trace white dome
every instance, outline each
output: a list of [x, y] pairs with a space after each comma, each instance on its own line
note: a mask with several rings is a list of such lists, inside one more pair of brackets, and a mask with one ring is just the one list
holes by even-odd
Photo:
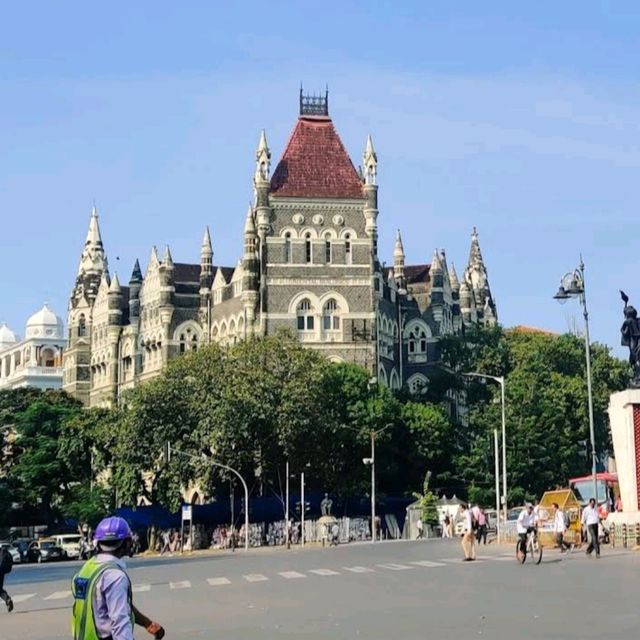
[[64, 330], [62, 319], [49, 309], [46, 303], [41, 310], [32, 315], [27, 321], [26, 330], [26, 338], [36, 337], [59, 338], [63, 338]]
[[0, 324], [0, 349], [2, 349], [18, 342], [18, 336], [4, 323]]

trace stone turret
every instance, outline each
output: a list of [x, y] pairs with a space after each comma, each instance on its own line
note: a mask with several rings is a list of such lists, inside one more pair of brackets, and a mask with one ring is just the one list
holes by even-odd
[[449, 281], [451, 286], [452, 304], [452, 327], [454, 332], [459, 332], [462, 325], [460, 305], [460, 291], [461, 287], [453, 261], [449, 267]]
[[372, 241], [372, 259], [375, 266], [377, 263], [377, 249], [378, 227], [377, 222], [378, 212], [377, 156], [373, 144], [371, 136], [369, 135], [366, 143], [365, 150], [363, 154], [363, 193], [366, 201], [363, 213], [365, 218], [365, 231]]
[[262, 243], [269, 230], [271, 210], [269, 204], [270, 170], [270, 165], [271, 153], [267, 143], [265, 131], [261, 130], [259, 142], [256, 152], [256, 167], [254, 176], [255, 202], [255, 211], [257, 230]]
[[406, 290], [405, 265], [405, 254], [400, 231], [399, 228], [397, 231], [394, 252], [394, 268], [395, 280], [399, 290]]
[[495, 303], [492, 296], [489, 284], [487, 271], [480, 248], [477, 230], [474, 226], [471, 238], [471, 245], [468, 264], [464, 276], [472, 291], [475, 303], [478, 321], [482, 324], [493, 326], [497, 321], [497, 315]]
[[139, 321], [140, 311], [140, 291], [143, 279], [139, 261], [136, 259], [130, 279], [129, 284], [129, 315], [131, 323], [137, 323]]
[[243, 235], [244, 241], [244, 251], [242, 263], [243, 276], [242, 287], [242, 300], [246, 318], [246, 329], [248, 334], [255, 330], [256, 312], [258, 306], [259, 296], [259, 263], [256, 251], [257, 234], [254, 219], [254, 214], [251, 206], [249, 206], [246, 217]]

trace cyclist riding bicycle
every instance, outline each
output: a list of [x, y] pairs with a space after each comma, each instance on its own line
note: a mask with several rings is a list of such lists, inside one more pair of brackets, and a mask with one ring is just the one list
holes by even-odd
[[531, 533], [537, 534], [537, 517], [534, 512], [534, 508], [531, 503], [527, 503], [526, 507], [520, 513], [517, 520], [517, 532], [519, 536], [519, 548], [522, 553], [526, 554], [527, 536]]

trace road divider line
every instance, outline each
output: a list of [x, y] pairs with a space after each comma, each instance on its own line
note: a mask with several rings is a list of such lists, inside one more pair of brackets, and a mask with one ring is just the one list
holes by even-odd
[[280, 576], [286, 579], [295, 579], [306, 578], [307, 576], [301, 573], [294, 571], [285, 571], [283, 572], [279, 572]]
[[152, 585], [148, 584], [134, 584], [132, 587], [132, 592], [137, 593], [150, 591]]
[[207, 581], [209, 585], [214, 586], [221, 586], [231, 584], [230, 580], [225, 577], [217, 577], [215, 578], [208, 578]]
[[426, 567], [428, 568], [445, 566], [445, 563], [441, 562], [427, 561], [412, 561], [411, 564], [422, 567]]
[[184, 581], [170, 582], [170, 589], [174, 590], [185, 589], [191, 588], [191, 582], [187, 580]]
[[413, 567], [406, 565], [395, 563], [386, 563], [382, 564], [377, 564], [376, 566], [384, 569], [396, 571], [407, 570], [412, 569]]
[[313, 570], [311, 570], [308, 572], [321, 576], [327, 576], [340, 575], [339, 572], [329, 569], [317, 569]]
[[71, 591], [67, 590], [65, 591], [59, 591], [55, 592], [44, 598], [44, 600], [59, 600], [71, 597]]

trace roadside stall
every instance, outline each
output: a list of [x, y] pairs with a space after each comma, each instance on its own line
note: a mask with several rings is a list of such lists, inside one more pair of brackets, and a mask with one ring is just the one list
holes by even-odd
[[548, 547], [555, 546], [553, 503], [557, 503], [560, 509], [565, 515], [566, 530], [564, 534], [564, 540], [569, 543], [580, 544], [581, 538], [580, 504], [572, 490], [568, 489], [549, 491], [544, 493], [539, 504], [539, 520], [538, 531], [541, 544]]

